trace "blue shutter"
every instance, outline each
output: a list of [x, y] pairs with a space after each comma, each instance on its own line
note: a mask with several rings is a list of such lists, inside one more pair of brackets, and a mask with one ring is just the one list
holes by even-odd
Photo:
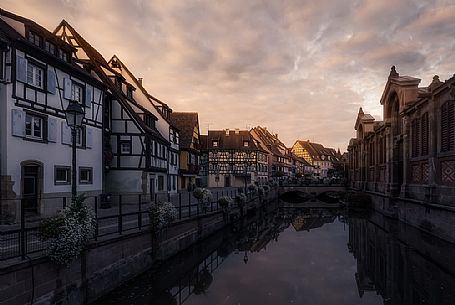
[[24, 137], [25, 135], [25, 116], [26, 116], [25, 112], [19, 109], [13, 109], [11, 110], [12, 120], [12, 134], [13, 136]]
[[93, 95], [93, 92], [94, 88], [92, 86], [88, 85], [86, 85], [85, 90], [85, 106], [88, 108], [92, 107], [91, 106], [92, 99]]
[[56, 94], [56, 76], [54, 71], [50, 69], [48, 69], [47, 72], [47, 91], [52, 94]]
[[50, 118], [48, 118], [47, 127], [48, 128], [47, 139], [50, 142], [54, 142], [54, 144], [57, 140], [57, 123], [56, 119]]
[[70, 78], [64, 78], [64, 98], [70, 100], [71, 98], [71, 83], [72, 83]]
[[71, 136], [71, 128], [67, 125], [66, 121], [62, 121], [61, 124], [61, 133], [62, 137], [61, 141], [63, 145], [64, 144], [71, 145], [72, 141]]
[[24, 58], [17, 55], [16, 58], [16, 80], [25, 83], [27, 83], [27, 59]]
[[87, 126], [86, 129], [86, 147], [88, 148], [92, 148], [93, 146], [93, 133], [92, 135], [93, 129], [91, 129], [91, 128]]

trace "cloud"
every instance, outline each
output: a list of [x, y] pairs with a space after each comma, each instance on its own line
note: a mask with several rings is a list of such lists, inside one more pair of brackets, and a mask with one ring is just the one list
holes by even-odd
[[4, 0], [3, 8], [34, 20], [52, 31], [62, 18], [68, 21], [107, 59], [116, 53], [137, 77], [142, 77], [148, 90], [178, 111], [199, 111], [201, 128], [205, 132], [209, 123], [211, 128], [229, 128], [264, 125], [277, 132], [287, 145], [292, 145], [297, 138], [313, 139], [329, 146], [345, 148], [350, 138], [354, 135], [353, 125], [359, 105], [379, 118], [382, 112], [379, 101], [390, 67], [396, 65], [400, 74], [422, 78], [422, 85], [427, 85], [436, 73], [444, 80], [454, 73], [455, 29], [454, 25], [455, 5], [442, 0], [409, 0], [397, 1], [353, 0], [348, 1], [326, 0], [249, 1], [235, 0], [224, 2], [203, 0], [175, 1], [92, 1], [50, 0], [31, 1]]

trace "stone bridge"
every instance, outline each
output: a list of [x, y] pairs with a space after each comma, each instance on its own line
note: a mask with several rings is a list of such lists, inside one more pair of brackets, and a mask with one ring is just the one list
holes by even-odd
[[323, 193], [330, 192], [346, 191], [347, 190], [345, 186], [343, 185], [315, 185], [303, 186], [295, 185], [297, 186], [290, 185], [288, 186], [283, 186], [279, 187], [279, 192], [280, 194], [284, 194], [290, 192], [298, 192], [305, 193], [316, 196]]
[[343, 185], [309, 185], [305, 186], [297, 185], [288, 185], [279, 187], [279, 199], [283, 202], [290, 204], [302, 204], [305, 206], [316, 204], [317, 205], [323, 203], [339, 203], [343, 195], [338, 193], [338, 191], [342, 193], [346, 191], [346, 187]]

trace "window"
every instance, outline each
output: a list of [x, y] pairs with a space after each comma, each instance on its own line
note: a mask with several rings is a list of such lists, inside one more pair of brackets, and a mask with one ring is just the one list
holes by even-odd
[[441, 152], [445, 152], [454, 150], [455, 146], [455, 125], [454, 127], [455, 121], [455, 101], [448, 101], [441, 106], [441, 132], [440, 136], [441, 140]]
[[58, 49], [58, 57], [62, 60], [66, 62], [68, 62], [68, 59], [69, 57], [67, 52], [61, 49]]
[[83, 104], [83, 96], [84, 98], [83, 91], [83, 86], [79, 84], [78, 84], [73, 81], [71, 84], [71, 100], [76, 101], [80, 104]]
[[144, 121], [147, 126], [151, 128], [155, 128], [155, 121], [151, 115], [149, 114], [144, 114]]
[[416, 157], [420, 155], [420, 151], [419, 153], [420, 147], [420, 121], [418, 118], [414, 118], [416, 119], [413, 119], [411, 124], [412, 128], [412, 157]]
[[427, 112], [422, 115], [421, 120], [421, 155], [423, 156], [428, 155], [429, 147], [429, 125], [428, 112]]
[[120, 145], [120, 150], [121, 154], [131, 154], [131, 142], [121, 142]]
[[41, 37], [35, 33], [30, 31], [28, 35], [28, 38], [31, 43], [39, 47], [41, 47]]
[[212, 146], [214, 147], [218, 147], [218, 141], [214, 140], [212, 142]]
[[243, 145], [244, 147], [248, 147], [249, 145], [249, 141], [243, 141]]
[[26, 114], [25, 123], [25, 131], [26, 137], [36, 139], [43, 140], [43, 118], [29, 114]]
[[4, 52], [0, 51], [0, 80], [3, 80], [5, 77], [5, 63], [4, 65], [5, 60], [4, 56], [5, 56]]
[[53, 42], [46, 41], [45, 44], [45, 48], [47, 52], [53, 55], [55, 55], [55, 51], [56, 49], [55, 44], [51, 43]]
[[56, 185], [67, 185], [71, 183], [71, 168], [67, 166], [55, 166], [54, 177], [55, 186]]
[[162, 176], [158, 176], [158, 191], [163, 191], [164, 189], [164, 177]]
[[127, 88], [127, 97], [129, 98], [133, 98], [133, 87], [129, 86]]
[[82, 184], [92, 184], [93, 180], [93, 169], [91, 168], [80, 167], [79, 170], [79, 183]]
[[27, 65], [27, 83], [33, 86], [43, 89], [43, 85], [44, 83], [43, 79], [44, 75], [44, 70], [41, 68], [29, 62]]

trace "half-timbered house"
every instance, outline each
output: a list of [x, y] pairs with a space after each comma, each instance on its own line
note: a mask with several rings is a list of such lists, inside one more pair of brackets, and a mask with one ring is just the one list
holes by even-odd
[[1, 69], [0, 94], [0, 190], [2, 200], [1, 217], [13, 219], [19, 215], [19, 208], [22, 204], [26, 211], [44, 216], [53, 214], [62, 207], [62, 197], [69, 197], [71, 192], [71, 131], [66, 123], [64, 111], [70, 101], [76, 101], [82, 105], [84, 112], [83, 128], [77, 131], [77, 186], [79, 191], [91, 195], [101, 194], [103, 187], [102, 121], [105, 85], [93, 77], [72, 59], [76, 49], [33, 21], [0, 9], [0, 28], [1, 38], [0, 65]]
[[131, 76], [129, 72], [123, 71], [113, 62], [107, 62], [100, 53], [93, 48], [70, 24], [63, 20], [53, 32], [76, 49], [76, 60], [88, 71], [94, 75], [108, 87], [108, 93], [104, 101], [105, 105], [104, 118], [105, 123], [104, 130], [104, 147], [106, 182], [106, 191], [114, 193], [146, 194], [152, 196], [156, 193], [168, 191], [168, 156], [170, 144], [169, 139], [169, 132], [162, 134], [163, 130], [160, 119], [155, 107], [151, 107], [149, 100], [142, 91], [142, 86], [138, 86], [139, 80]]
[[191, 190], [196, 186], [200, 186], [199, 170], [200, 156], [200, 133], [199, 128], [198, 113], [194, 112], [171, 112], [171, 121], [174, 126], [179, 129], [180, 141], [179, 145], [180, 153], [179, 181], [178, 186], [179, 190], [182, 189]]
[[250, 183], [262, 183], [267, 181], [268, 177], [268, 162], [267, 153], [258, 141], [253, 138], [249, 131], [236, 129], [232, 130], [227, 129], [219, 131], [210, 130], [204, 144], [207, 146], [202, 148], [202, 151], [207, 154], [207, 183], [209, 187], [229, 187], [231, 186], [240, 187]]

